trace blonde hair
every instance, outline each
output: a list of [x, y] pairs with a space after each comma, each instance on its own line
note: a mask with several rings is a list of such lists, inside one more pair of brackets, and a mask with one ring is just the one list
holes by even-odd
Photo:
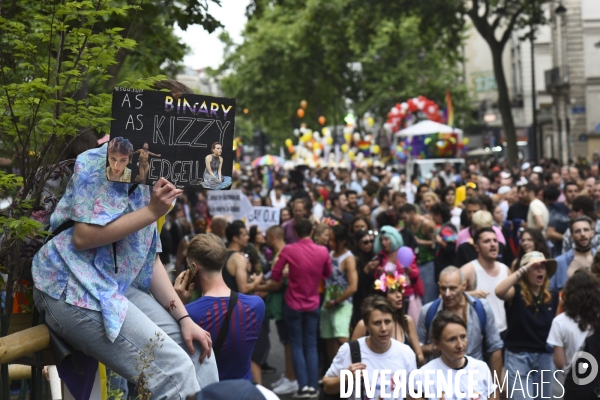
[[439, 202], [439, 197], [433, 192], [427, 192], [422, 195], [422, 200], [424, 200], [427, 198], [431, 198], [435, 204]]
[[314, 236], [317, 237], [327, 230], [330, 229], [330, 226], [323, 223], [320, 223], [316, 225], [314, 229]]
[[493, 226], [493, 219], [492, 214], [488, 211], [481, 210], [474, 213], [472, 218], [471, 225], [475, 231], [479, 229]]
[[211, 233], [204, 234], [197, 234], [190, 242], [187, 251], [186, 257], [198, 263], [200, 267], [207, 271], [216, 272], [220, 272], [225, 264], [227, 252], [222, 240], [217, 236]]

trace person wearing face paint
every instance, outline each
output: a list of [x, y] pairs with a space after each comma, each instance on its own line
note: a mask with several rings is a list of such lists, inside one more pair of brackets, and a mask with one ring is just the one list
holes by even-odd
[[522, 383], [522, 389], [512, 390], [511, 399], [525, 399], [552, 395], [552, 379], [555, 367], [553, 361], [552, 349], [547, 346], [546, 342], [558, 304], [558, 291], [550, 289], [550, 278], [556, 273], [557, 263], [554, 259], [547, 259], [540, 251], [531, 251], [522, 257], [519, 268], [498, 285], [495, 292], [497, 297], [505, 301], [505, 305], [507, 317], [507, 329], [504, 341], [505, 345], [505, 366], [508, 376], [508, 382], [512, 383], [519, 379]]
[[230, 186], [232, 182], [231, 177], [223, 176], [222, 173], [223, 157], [221, 156], [222, 152], [222, 145], [218, 142], [214, 142], [211, 147], [211, 153], [205, 158], [206, 168], [204, 172], [202, 186], [207, 189], [218, 190], [226, 188]]
[[[440, 356], [420, 368], [420, 373], [415, 375], [415, 383], [418, 388], [418, 383], [430, 386], [423, 386], [422, 399], [434, 400], [464, 398], [462, 393], [468, 397], [471, 390], [477, 400], [482, 400], [499, 398], [496, 391], [497, 386], [494, 382], [488, 365], [482, 361], [467, 355], [468, 340], [467, 331], [467, 324], [459, 316], [447, 311], [442, 311], [433, 319], [431, 328], [433, 343], [436, 349], [440, 350]], [[443, 396], [437, 397], [439, 382], [436, 378], [440, 372], [445, 377], [450, 376], [452, 394], [443, 392], [444, 388], [440, 388]], [[435, 378], [433, 379], [424, 379], [427, 375]]]
[[577, 269], [584, 268], [589, 271], [593, 263], [593, 259], [596, 253], [596, 249], [593, 245], [594, 229], [593, 230], [594, 223], [588, 216], [581, 216], [571, 220], [569, 229], [573, 232], [572, 239], [575, 247], [556, 258], [557, 266], [557, 271], [550, 281], [550, 287], [554, 290], [559, 290], [563, 288], [567, 280]]

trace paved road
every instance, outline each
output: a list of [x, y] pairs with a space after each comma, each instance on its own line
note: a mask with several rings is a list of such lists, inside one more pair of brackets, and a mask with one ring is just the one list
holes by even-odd
[[[268, 364], [278, 369], [276, 372], [271, 374], [263, 374], [263, 386], [272, 389], [271, 384], [279, 379], [284, 370], [285, 364], [285, 356], [284, 349], [279, 340], [276, 327], [274, 320], [271, 320], [270, 329], [270, 341], [271, 347], [268, 359]], [[280, 399], [284, 400], [293, 399], [292, 394], [288, 395], [279, 395]]]

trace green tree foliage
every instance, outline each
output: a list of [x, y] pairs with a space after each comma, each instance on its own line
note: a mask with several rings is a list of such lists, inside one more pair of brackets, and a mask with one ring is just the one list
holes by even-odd
[[117, 63], [109, 68], [108, 73], [114, 77], [105, 82], [103, 89], [109, 91], [121, 80], [164, 74], [168, 76], [174, 76], [183, 69], [180, 63], [189, 49], [174, 33], [175, 24], [185, 31], [189, 25], [199, 25], [211, 33], [223, 25], [207, 12], [209, 2], [220, 5], [220, 0], [185, 0], [181, 1], [163, 0], [118, 0], [119, 4], [130, 6], [140, 5], [134, 14], [113, 17], [96, 26], [97, 31], [118, 27], [127, 27], [127, 37], [136, 41], [137, 45], [134, 49], [121, 49], [116, 56]]
[[209, 30], [215, 30], [220, 24], [206, 12], [207, 2], [214, 0], [146, 1], [141, 9], [139, 0], [52, 0], [48, 1], [22, 0], [9, 2], [0, 2], [0, 142], [1, 156], [10, 158], [17, 175], [0, 172], [0, 198], [12, 197], [12, 203], [0, 216], [0, 234], [3, 238], [0, 254], [0, 269], [8, 275], [6, 303], [1, 309], [5, 315], [9, 314], [12, 306], [13, 283], [23, 276], [25, 266], [19, 256], [19, 250], [25, 236], [44, 235], [39, 224], [29, 218], [33, 204], [39, 201], [41, 186], [26, 200], [33, 187], [35, 173], [41, 168], [54, 164], [64, 156], [65, 144], [82, 132], [92, 130], [101, 135], [109, 132], [111, 117], [111, 92], [115, 85], [149, 90], [155, 82], [166, 77], [140, 78], [158, 72], [167, 61], [177, 62], [184, 56], [184, 50], [173, 34], [173, 23], [178, 23], [184, 30], [189, 24], [199, 23]]
[[[243, 34], [245, 42], [236, 48], [230, 41], [224, 65], [217, 72], [221, 74], [223, 89], [227, 95], [237, 98], [239, 106], [251, 109], [249, 116], [255, 124], [261, 125], [272, 139], [280, 143], [302, 122], [316, 129], [318, 116], [324, 115], [329, 123], [341, 124], [346, 111], [344, 99], [352, 100], [355, 111], [360, 114], [369, 110], [384, 119], [391, 105], [422, 94], [443, 104], [445, 92], [450, 89], [458, 112], [468, 110], [466, 89], [460, 82], [459, 53], [463, 22], [452, 12], [440, 14], [412, 0], [404, 0], [400, 2], [344, 0], [268, 1], [256, 0], [248, 8], [249, 19]], [[302, 99], [308, 102], [306, 116], [301, 120], [295, 116]], [[456, 11], [456, 1], [440, 1], [441, 12], [450, 7]]]
[[502, 118], [503, 126], [507, 142], [507, 161], [509, 165], [514, 166], [518, 159], [518, 153], [515, 127], [510, 102], [508, 88], [502, 62], [502, 54], [514, 31], [518, 29], [527, 27], [530, 34], [534, 34], [537, 26], [547, 23], [543, 10], [544, 5], [550, 2], [549, 0], [474, 0], [467, 2], [470, 6], [465, 10], [478, 32], [486, 41], [491, 51], [498, 90], [498, 105]]

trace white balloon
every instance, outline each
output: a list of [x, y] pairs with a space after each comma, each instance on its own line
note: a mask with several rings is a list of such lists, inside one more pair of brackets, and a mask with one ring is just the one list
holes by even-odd
[[405, 111], [408, 110], [409, 106], [408, 107], [408, 103], [404, 102], [402, 103], [401, 104], [401, 109], [403, 112], [407, 112]]
[[300, 130], [296, 128], [293, 132], [296, 137], [298, 137], [300, 134]]
[[361, 139], [361, 135], [358, 133], [354, 133], [353, 137], [354, 141], [360, 141]]

